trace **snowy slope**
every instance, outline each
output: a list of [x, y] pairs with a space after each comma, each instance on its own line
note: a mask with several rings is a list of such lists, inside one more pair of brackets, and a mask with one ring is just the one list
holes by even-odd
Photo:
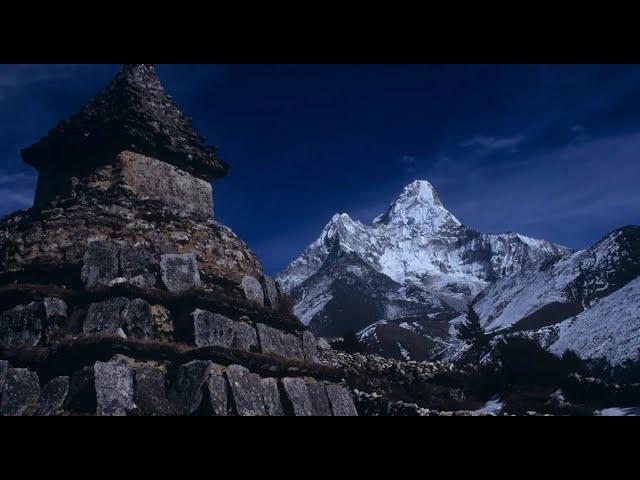
[[597, 302], [590, 308], [574, 318], [565, 321], [553, 328], [553, 337], [557, 339], [549, 346], [549, 350], [560, 355], [568, 349], [574, 350], [579, 355], [584, 358], [607, 358], [613, 364], [621, 363], [638, 355], [640, 347], [640, 277], [625, 286]]
[[518, 273], [499, 280], [482, 292], [475, 300], [474, 307], [481, 318], [486, 329], [490, 331], [504, 329], [531, 330], [554, 324], [574, 316], [591, 307], [593, 303], [624, 286], [640, 274], [640, 227], [626, 227], [615, 231], [589, 249], [539, 263]]

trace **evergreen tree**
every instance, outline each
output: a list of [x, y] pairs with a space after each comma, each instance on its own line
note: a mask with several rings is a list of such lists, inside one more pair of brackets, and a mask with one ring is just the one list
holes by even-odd
[[489, 350], [490, 338], [485, 331], [480, 322], [480, 318], [472, 306], [469, 305], [466, 315], [466, 320], [456, 326], [457, 337], [463, 341], [471, 347], [471, 351], [475, 354], [476, 362], [479, 363], [482, 358]]

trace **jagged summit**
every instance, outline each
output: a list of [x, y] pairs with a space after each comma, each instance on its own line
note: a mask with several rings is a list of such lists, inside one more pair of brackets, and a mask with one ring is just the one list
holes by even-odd
[[42, 179], [38, 187], [36, 203], [41, 203], [53, 197], [64, 183], [72, 176], [83, 176], [93, 171], [98, 166], [110, 163], [116, 155], [126, 150], [149, 156], [171, 164], [189, 173], [207, 181], [225, 176], [229, 167], [217, 158], [215, 148], [206, 144], [205, 138], [196, 131], [191, 121], [165, 91], [157, 75], [153, 64], [125, 64], [112, 82], [79, 112], [60, 123], [38, 142], [22, 151], [23, 160], [38, 170]]
[[417, 180], [405, 187], [400, 195], [392, 204], [386, 212], [374, 219], [373, 225], [386, 224], [419, 225], [430, 226], [432, 231], [436, 231], [446, 225], [461, 225], [457, 218], [444, 207], [434, 187], [427, 180]]

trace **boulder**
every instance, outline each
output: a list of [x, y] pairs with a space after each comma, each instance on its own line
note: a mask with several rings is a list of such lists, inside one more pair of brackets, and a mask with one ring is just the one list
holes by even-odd
[[314, 416], [315, 413], [313, 404], [310, 397], [306, 382], [302, 379], [298, 378], [285, 378], [281, 381], [286, 398], [292, 412], [296, 416]]
[[39, 397], [40, 392], [39, 379], [37, 374], [27, 369], [9, 368], [8, 367], [0, 401], [0, 416], [21, 416], [31, 413], [35, 407]]
[[205, 361], [195, 360], [180, 366], [177, 371], [175, 382], [169, 396], [171, 403], [176, 414], [185, 416], [194, 414], [201, 408], [204, 396], [203, 391], [203, 387], [207, 384], [215, 366], [211, 361]]
[[305, 360], [312, 363], [318, 363], [318, 356], [319, 348], [317, 340], [314, 334], [310, 331], [307, 330], [303, 332], [302, 339], [302, 345], [304, 357]]
[[359, 416], [352, 398], [348, 390], [340, 385], [331, 384], [326, 386], [326, 392], [330, 403], [333, 416]]
[[312, 382], [307, 384], [307, 388], [309, 392], [310, 399], [313, 406], [314, 416], [332, 416], [331, 408], [327, 394], [325, 385], [321, 383]]
[[192, 314], [194, 321], [195, 344], [200, 347], [211, 346], [218, 346], [228, 348], [234, 348], [247, 351], [257, 351], [258, 343], [256, 330], [250, 325], [240, 322], [235, 322], [221, 315], [202, 310], [197, 310]]
[[142, 416], [164, 416], [170, 414], [170, 409], [166, 391], [165, 380], [165, 372], [159, 368], [145, 365], [135, 368], [134, 397], [135, 404], [137, 408], [136, 413]]
[[195, 254], [192, 253], [188, 254], [170, 254], [162, 255], [161, 260], [161, 274], [163, 282], [168, 291], [175, 294], [180, 294], [201, 287], [202, 283]]
[[136, 406], [134, 402], [134, 377], [132, 369], [122, 360], [116, 358], [107, 363], [97, 362], [94, 367], [95, 375], [95, 383], [97, 410], [98, 416], [125, 416], [129, 413], [135, 410]]
[[251, 302], [254, 302], [261, 306], [264, 306], [265, 300], [265, 293], [261, 284], [257, 279], [251, 276], [245, 276], [242, 280], [241, 285], [246, 299]]
[[102, 286], [107, 286], [119, 277], [119, 252], [117, 246], [105, 239], [89, 239], [85, 251], [81, 273], [81, 278], [86, 288], [94, 288]]
[[39, 416], [53, 416], [60, 415], [64, 410], [64, 405], [68, 395], [70, 386], [70, 377], [57, 377], [48, 382], [42, 389], [39, 398], [34, 415]]
[[258, 324], [257, 329], [261, 351], [264, 353], [269, 353], [288, 358], [292, 358], [303, 361], [304, 357], [301, 338], [295, 335], [286, 333], [276, 329], [267, 326], [263, 324]]
[[248, 369], [238, 365], [231, 365], [224, 371], [229, 384], [237, 414], [241, 416], [270, 416], [283, 415], [284, 413], [277, 391], [277, 383], [272, 379], [262, 379], [259, 375], [250, 373]]
[[72, 375], [69, 388], [69, 392], [64, 406], [64, 410], [75, 413], [96, 413], [96, 401], [95, 374], [93, 366], [87, 366], [77, 371]]

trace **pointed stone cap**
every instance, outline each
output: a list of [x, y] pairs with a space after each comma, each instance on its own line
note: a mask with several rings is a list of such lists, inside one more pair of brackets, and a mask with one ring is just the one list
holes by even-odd
[[42, 174], [65, 175], [72, 176], [90, 173], [95, 167], [111, 162], [116, 155], [126, 150], [146, 155], [174, 165], [191, 174], [208, 181], [223, 177], [227, 172], [228, 166], [217, 158], [215, 148], [206, 144], [205, 140], [195, 129], [191, 121], [165, 92], [152, 64], [125, 64], [112, 82], [79, 112], [68, 119], [63, 121], [38, 142], [22, 151], [23, 160], [34, 167]]

